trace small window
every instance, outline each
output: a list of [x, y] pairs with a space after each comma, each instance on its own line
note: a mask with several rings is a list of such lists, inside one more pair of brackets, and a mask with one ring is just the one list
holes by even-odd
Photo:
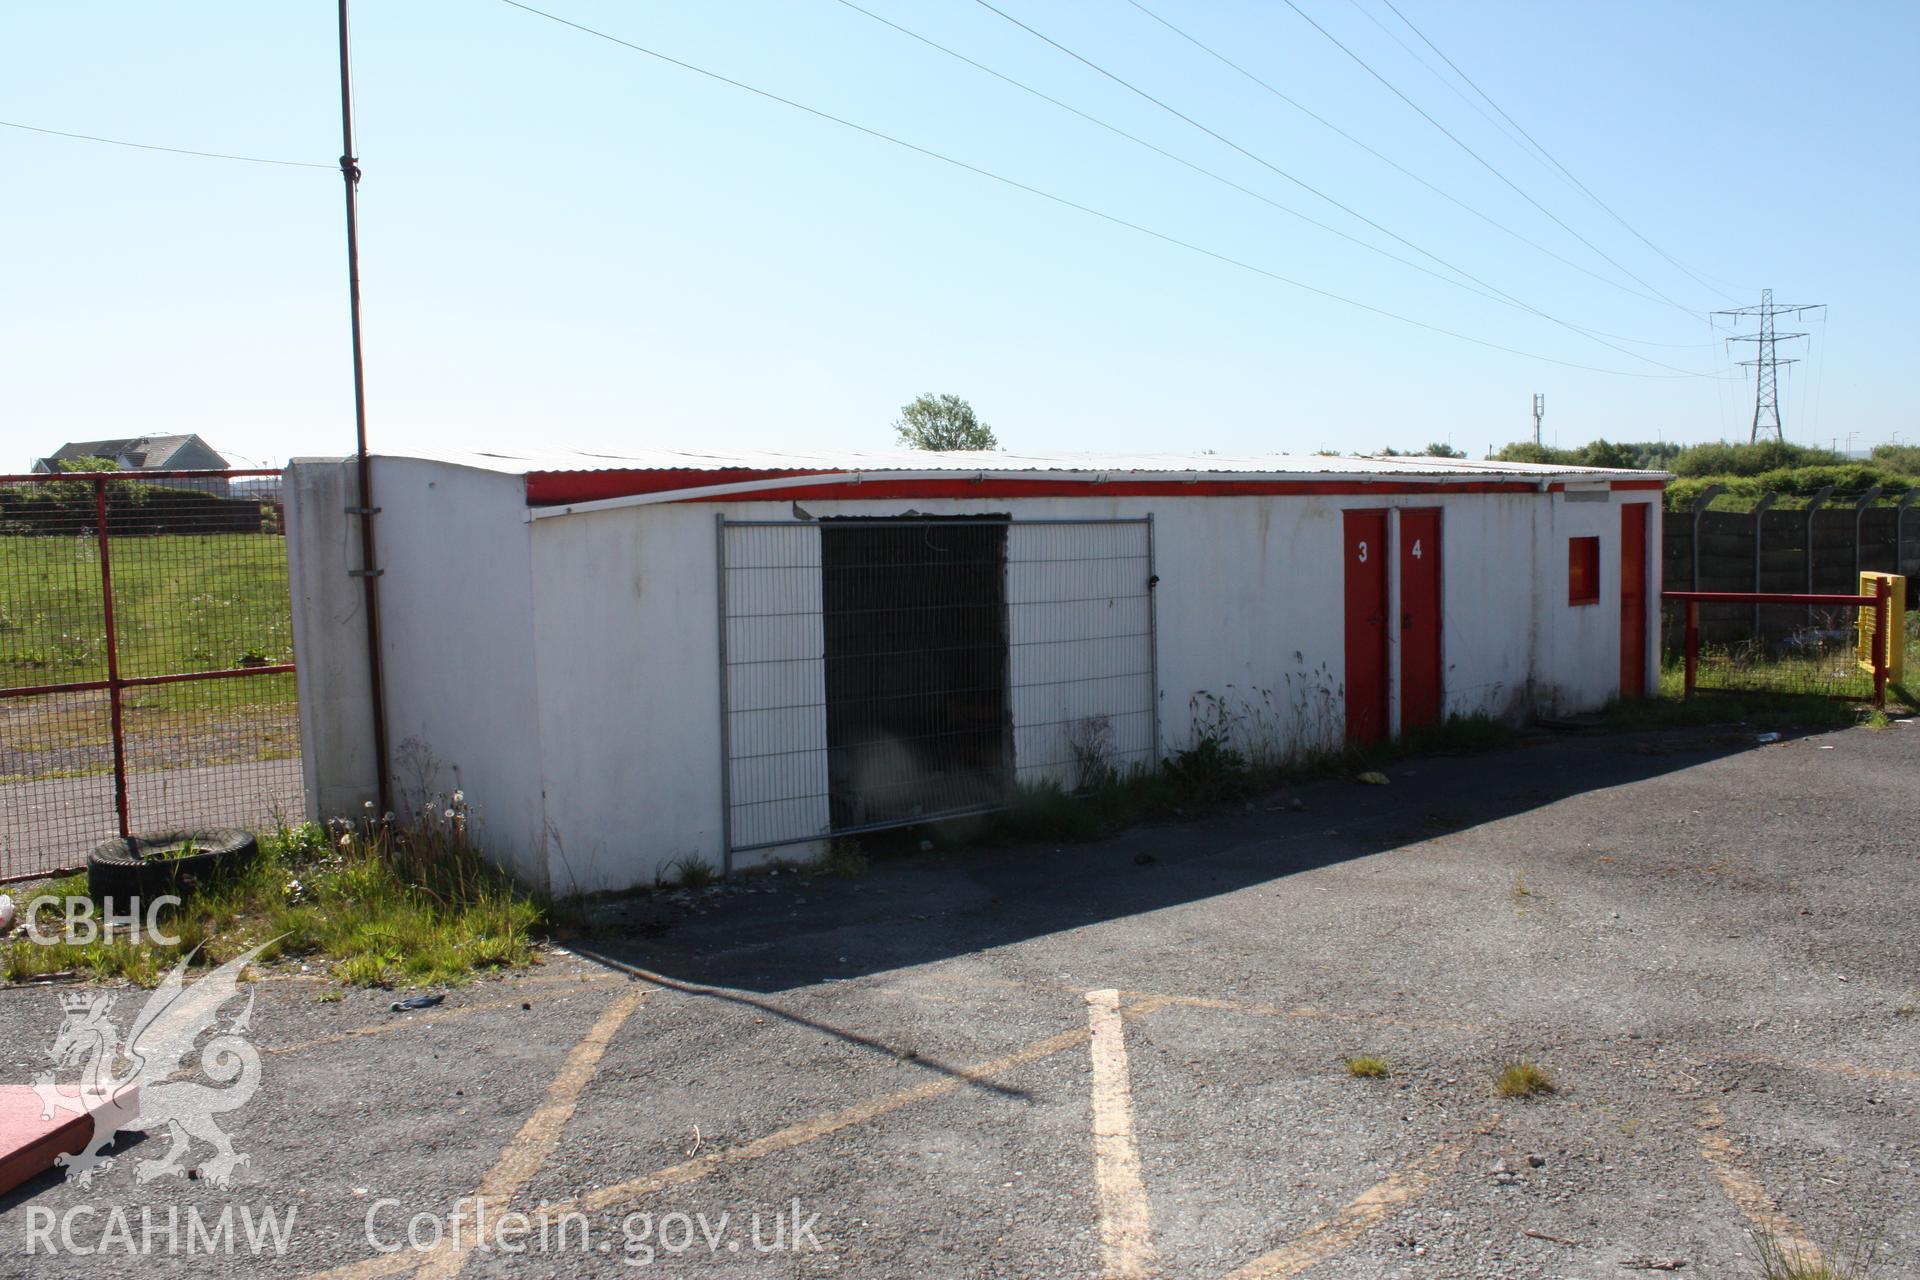
[[1596, 536], [1570, 538], [1568, 558], [1569, 606], [1593, 605], [1600, 602], [1600, 539]]

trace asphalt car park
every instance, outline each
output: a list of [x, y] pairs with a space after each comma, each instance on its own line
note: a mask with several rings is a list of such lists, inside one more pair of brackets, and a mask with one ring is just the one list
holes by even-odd
[[[435, 1009], [393, 1013], [390, 993], [354, 991], [332, 1001], [318, 976], [274, 969], [250, 987], [258, 1090], [219, 1119], [246, 1160], [231, 1181], [138, 1174], [169, 1138], [126, 1134], [87, 1187], [51, 1172], [0, 1202], [0, 1267], [11, 1274], [945, 1276], [1619, 1276], [1625, 1268], [1758, 1277], [1762, 1245], [1840, 1257], [1872, 1246], [1888, 1275], [1920, 1265], [1920, 957], [1914, 813], [1920, 725], [1761, 741], [1746, 729], [1541, 739], [1495, 755], [1409, 760], [1380, 788], [1330, 778], [1197, 821], [1141, 828], [1101, 844], [964, 849], [878, 860], [859, 878], [759, 874], [711, 891], [612, 903], [531, 971], [455, 990]], [[0, 992], [11, 1079], [37, 1074], [70, 1011], [62, 985]], [[1517, 1059], [1538, 1065], [1553, 1091], [1502, 1098], [1495, 1076]], [[112, 1016], [125, 1024], [147, 994], [119, 989]], [[1384, 1077], [1349, 1074], [1360, 1056], [1382, 1059]]]

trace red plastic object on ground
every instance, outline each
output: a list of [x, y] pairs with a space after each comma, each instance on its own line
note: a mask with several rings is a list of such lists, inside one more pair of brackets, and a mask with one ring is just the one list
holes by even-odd
[[[11, 1191], [54, 1166], [58, 1155], [78, 1153], [88, 1145], [94, 1134], [93, 1112], [106, 1105], [111, 1095], [100, 1093], [87, 1094], [87, 1107], [82, 1111], [59, 1108], [51, 1118], [43, 1118], [45, 1103], [36, 1088], [24, 1085], [0, 1085], [0, 1196]], [[130, 1115], [137, 1111], [135, 1090], [121, 1090], [119, 1105]], [[77, 1101], [83, 1092], [74, 1086], [60, 1086], [59, 1093]]]

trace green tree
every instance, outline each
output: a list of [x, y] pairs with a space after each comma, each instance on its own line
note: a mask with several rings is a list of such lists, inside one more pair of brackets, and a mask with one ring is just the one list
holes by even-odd
[[[64, 504], [74, 504], [92, 501], [93, 487], [91, 482], [76, 480], [55, 482], [32, 486], [30, 490], [38, 499]], [[69, 474], [112, 473], [120, 470], [113, 459], [89, 456], [54, 461], [53, 468], [56, 473]], [[142, 492], [147, 487], [142, 485], [127, 485], [124, 491]]]
[[1576, 455], [1577, 465], [1610, 469], [1637, 469], [1640, 465], [1640, 459], [1635, 449], [1631, 446], [1613, 444], [1603, 439], [1596, 439], [1578, 450]]
[[1575, 456], [1572, 452], [1556, 449], [1529, 441], [1521, 441], [1505, 445], [1495, 455], [1496, 461], [1559, 465], [1576, 465]]
[[1467, 457], [1465, 452], [1457, 449], [1448, 444], [1436, 442], [1428, 444], [1423, 451], [1423, 456], [1442, 458], [1463, 459]]
[[1920, 475], [1920, 445], [1898, 444], [1882, 444], [1873, 447], [1871, 455], [1874, 464], [1888, 470], [1909, 475]]
[[901, 408], [901, 418], [894, 425], [899, 442], [909, 448], [933, 451], [971, 451], [996, 449], [999, 445], [990, 426], [978, 420], [970, 404], [959, 396], [927, 393]]

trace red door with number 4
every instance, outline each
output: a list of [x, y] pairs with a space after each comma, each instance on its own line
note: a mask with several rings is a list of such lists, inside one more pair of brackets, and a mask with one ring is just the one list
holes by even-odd
[[1647, 679], [1647, 630], [1648, 616], [1647, 589], [1648, 503], [1635, 503], [1621, 506], [1620, 641], [1620, 696], [1624, 701], [1645, 697]]
[[1345, 609], [1345, 705], [1347, 738], [1360, 742], [1382, 741], [1388, 734], [1388, 600], [1387, 511], [1380, 509], [1344, 511]]
[[1438, 508], [1401, 510], [1399, 519], [1398, 554], [1400, 625], [1400, 729], [1402, 733], [1438, 722], [1443, 704], [1441, 557], [1441, 514]]

